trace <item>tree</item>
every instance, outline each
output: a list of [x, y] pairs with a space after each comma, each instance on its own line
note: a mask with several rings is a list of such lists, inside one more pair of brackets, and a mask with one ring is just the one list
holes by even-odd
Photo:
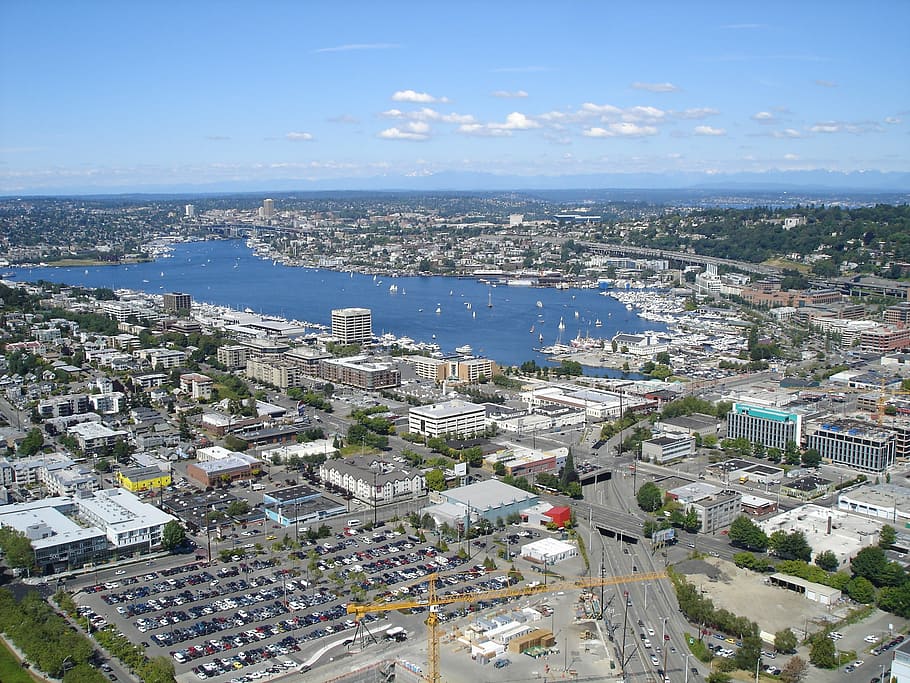
[[249, 512], [249, 506], [248, 501], [238, 499], [231, 501], [226, 510], [227, 514], [232, 517], [242, 516]]
[[44, 439], [42, 431], [37, 428], [32, 428], [27, 434], [20, 443], [18, 451], [21, 455], [28, 457], [35, 455], [40, 451], [44, 444]]
[[564, 466], [560, 472], [560, 482], [562, 487], [566, 487], [571, 483], [579, 480], [579, 476], [575, 468], [573, 455], [569, 451]]
[[746, 670], [752, 670], [756, 662], [760, 659], [762, 650], [762, 641], [756, 628], [752, 633], [744, 634], [742, 638], [742, 645], [736, 652], [734, 660], [738, 668]]
[[776, 651], [783, 654], [795, 652], [798, 644], [798, 640], [796, 636], [790, 628], [787, 628], [783, 630], [775, 633], [774, 643], [774, 647]]
[[808, 664], [800, 656], [793, 656], [787, 663], [780, 674], [781, 680], [785, 683], [801, 683], [807, 674], [809, 669]]
[[869, 580], [863, 577], [858, 576], [851, 579], [846, 585], [844, 590], [851, 599], [862, 604], [870, 604], [874, 602], [876, 597], [876, 593], [875, 588]]
[[809, 546], [803, 533], [799, 531], [795, 531], [788, 534], [780, 530], [771, 534], [769, 538], [769, 547], [779, 556], [784, 559], [796, 559], [808, 562], [812, 556], [811, 546]]
[[881, 529], [878, 544], [882, 549], [887, 549], [894, 545], [896, 541], [896, 530], [892, 525], [884, 524]]
[[721, 671], [714, 671], [706, 678], [706, 683], [730, 683], [731, 677], [728, 673]]
[[768, 546], [769, 541], [767, 536], [761, 528], [745, 515], [739, 515], [730, 526], [729, 537], [733, 545], [757, 551], [764, 551]]
[[430, 491], [442, 491], [445, 487], [445, 479], [443, 471], [439, 468], [435, 468], [426, 473], [427, 486]]
[[839, 565], [839, 562], [834, 552], [830, 550], [827, 550], [816, 555], [814, 561], [817, 566], [826, 571], [831, 572], [836, 571]]
[[859, 551], [851, 561], [851, 568], [854, 575], [864, 577], [876, 585], [880, 585], [887, 565], [887, 559], [884, 552], [880, 547], [874, 546], [869, 546]]
[[31, 569], [35, 567], [35, 555], [34, 550], [30, 541], [23, 533], [17, 531], [11, 527], [0, 527], [0, 549], [6, 557], [6, 562], [10, 567], [22, 569]]
[[803, 454], [801, 459], [802, 463], [805, 467], [815, 468], [819, 466], [821, 463], [822, 458], [817, 449], [809, 448]]
[[168, 551], [171, 551], [180, 546], [186, 539], [186, 533], [182, 526], [175, 520], [171, 520], [165, 524], [162, 533], [162, 548]]
[[810, 662], [818, 668], [827, 669], [833, 669], [837, 667], [837, 662], [834, 641], [827, 636], [827, 633], [823, 632], [818, 634], [814, 637], [810, 646]]
[[684, 530], [690, 533], [695, 533], [699, 531], [701, 527], [701, 523], [698, 517], [697, 511], [694, 507], [690, 507], [685, 513], [682, 522], [682, 526]]
[[636, 497], [639, 507], [643, 510], [649, 512], [653, 512], [660, 508], [662, 504], [662, 495], [660, 489], [652, 482], [647, 482], [639, 488]]

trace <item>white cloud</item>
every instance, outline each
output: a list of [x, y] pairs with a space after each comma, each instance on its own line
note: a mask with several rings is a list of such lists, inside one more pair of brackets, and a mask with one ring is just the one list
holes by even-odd
[[444, 97], [437, 97], [425, 92], [419, 92], [410, 89], [406, 90], [397, 91], [392, 95], [391, 100], [398, 102], [408, 102], [421, 104], [440, 103], [448, 102], [448, 99]]
[[769, 112], [765, 111], [759, 111], [751, 117], [754, 121], [765, 124], [774, 122], [775, 118], [773, 114]]
[[380, 116], [387, 118], [411, 120], [416, 121], [438, 121], [446, 123], [461, 124], [468, 124], [476, 122], [474, 116], [466, 114], [451, 113], [443, 114], [431, 108], [425, 107], [418, 110], [404, 111], [397, 109], [391, 109], [380, 113]]
[[513, 112], [506, 116], [505, 122], [491, 122], [484, 124], [476, 123], [472, 121], [463, 124], [458, 127], [457, 132], [468, 135], [492, 137], [490, 136], [501, 137], [510, 136], [512, 131], [536, 129], [541, 127], [540, 123], [520, 112]]
[[649, 106], [636, 106], [624, 110], [622, 117], [624, 121], [633, 121], [631, 122], [642, 121], [656, 122], [665, 118], [666, 112], [655, 107]]
[[694, 134], [700, 136], [722, 136], [726, 135], [726, 130], [722, 128], [717, 128], [705, 125], [695, 127]]
[[677, 92], [681, 89], [679, 87], [669, 82], [656, 83], [634, 82], [631, 87], [634, 89], [657, 93]]
[[795, 139], [804, 137], [802, 133], [796, 129], [790, 128], [785, 129], [772, 131], [770, 134], [772, 137], [780, 139]]
[[791, 161], [798, 160], [799, 156], [795, 154], [791, 153], [786, 153], [783, 158], [786, 160]]
[[499, 128], [492, 128], [487, 125], [476, 123], [464, 124], [456, 128], [456, 132], [467, 135], [483, 137], [506, 137], [511, 135], [511, 131]]
[[290, 141], [309, 141], [313, 140], [313, 134], [306, 132], [288, 132], [285, 136], [286, 139]]
[[824, 133], [831, 134], [844, 132], [854, 134], [862, 134], [872, 132], [881, 132], [881, 126], [874, 122], [853, 122], [831, 121], [824, 121], [813, 125], [809, 130], [813, 133]]
[[526, 98], [529, 96], [527, 92], [523, 90], [512, 91], [500, 90], [496, 90], [491, 93], [492, 97], [503, 98]]
[[593, 127], [585, 129], [582, 134], [587, 137], [641, 137], [657, 135], [659, 130], [653, 126], [641, 126], [631, 122], [615, 122], [606, 127]]
[[603, 116], [612, 116], [621, 114], [622, 110], [619, 108], [609, 104], [600, 105], [588, 102], [583, 104], [581, 110], [585, 112]]
[[316, 49], [311, 52], [316, 53], [327, 53], [353, 51], [374, 50], [397, 49], [401, 45], [389, 43], [355, 43]]
[[508, 114], [504, 123], [495, 123], [487, 124], [493, 129], [516, 130], [526, 130], [540, 127], [539, 123], [528, 117], [524, 114], [519, 112], [513, 112]]
[[623, 109], [610, 104], [596, 104], [588, 102], [583, 104], [581, 110], [582, 115], [593, 115], [600, 116], [603, 122], [620, 120], [628, 122], [643, 122], [654, 123], [664, 120], [668, 112], [652, 106], [636, 106]]
[[717, 109], [711, 108], [692, 108], [680, 111], [673, 111], [669, 113], [674, 117], [681, 119], [699, 119], [717, 115], [720, 113]]
[[390, 128], [384, 130], [379, 133], [379, 137], [383, 139], [396, 140], [423, 141], [429, 139], [430, 127], [426, 122], [420, 121], [409, 121], [400, 126]]
[[889, 116], [884, 119], [885, 123], [891, 125], [896, 125], [902, 123], [902, 119], [898, 117], [893, 117]]

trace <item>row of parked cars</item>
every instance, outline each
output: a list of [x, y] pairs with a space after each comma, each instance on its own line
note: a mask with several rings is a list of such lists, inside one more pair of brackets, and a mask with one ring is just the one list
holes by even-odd
[[894, 648], [901, 644], [904, 640], [906, 636], [899, 634], [886, 643], [872, 650], [873, 655], [877, 656]]

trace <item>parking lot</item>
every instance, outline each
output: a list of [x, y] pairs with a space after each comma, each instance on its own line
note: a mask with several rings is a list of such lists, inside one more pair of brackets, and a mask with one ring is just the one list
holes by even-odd
[[[419, 615], [426, 611], [427, 576], [438, 572], [437, 594], [444, 595], [499, 589], [515, 582], [502, 567], [493, 570], [485, 558], [494, 557], [499, 547], [490, 536], [463, 543], [475, 556], [453, 550], [442, 552], [415, 537], [387, 527], [358, 534], [351, 529], [318, 541], [302, 539], [300, 548], [274, 552], [238, 547], [229, 563], [194, 560], [169, 569], [154, 570], [148, 565], [120, 571], [111, 580], [99, 583], [85, 582], [76, 596], [83, 614], [91, 620], [94, 628], [114, 628], [147, 649], [149, 656], [170, 656], [179, 679], [243, 683], [296, 671], [325, 645], [354, 646], [364, 632], [346, 611], [345, 604], [355, 599], [414, 602], [412, 613]], [[457, 619], [504, 602], [500, 599], [467, 604], [454, 603], [440, 611], [440, 621]], [[371, 634], [381, 634], [393, 623], [371, 623], [385, 618], [385, 613], [367, 614], [362, 623]], [[517, 543], [519, 530], [509, 527], [504, 540]], [[417, 629], [423, 616], [411, 620]], [[400, 622], [404, 615], [393, 611], [394, 618]], [[532, 532], [521, 530], [522, 537]]]

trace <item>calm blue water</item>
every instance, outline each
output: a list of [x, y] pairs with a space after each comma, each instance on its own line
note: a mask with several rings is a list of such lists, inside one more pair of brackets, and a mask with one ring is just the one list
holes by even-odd
[[[422, 341], [436, 341], [446, 353], [464, 344], [502, 364], [519, 364], [532, 358], [541, 364], [543, 357], [532, 348], [555, 343], [559, 336], [558, 325], [561, 317], [566, 325], [561, 339], [566, 342], [578, 335], [609, 338], [619, 331], [631, 332], [665, 328], [659, 323], [642, 320], [618, 302], [591, 289], [556, 290], [552, 288], [492, 287], [472, 280], [443, 277], [376, 277], [323, 270], [289, 267], [256, 258], [241, 240], [197, 242], [177, 245], [173, 257], [146, 264], [76, 268], [16, 268], [17, 280], [40, 280], [92, 287], [126, 288], [154, 293], [177, 291], [190, 293], [194, 300], [329, 325], [331, 308], [356, 306], [372, 309], [374, 335], [388, 332]], [[586, 374], [613, 374], [606, 371], [586, 370]], [[393, 282], [398, 288], [397, 294], [388, 291]], [[604, 324], [598, 329], [593, 322], [599, 318]]]

